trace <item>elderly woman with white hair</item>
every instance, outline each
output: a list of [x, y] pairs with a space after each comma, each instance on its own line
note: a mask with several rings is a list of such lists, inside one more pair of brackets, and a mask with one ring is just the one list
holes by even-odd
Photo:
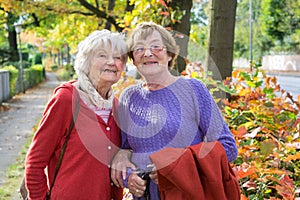
[[[79, 44], [74, 66], [78, 79], [64, 83], [55, 89], [53, 96], [47, 105], [38, 128], [35, 134], [26, 158], [25, 173], [25, 184], [28, 191], [28, 199], [44, 199], [50, 195], [52, 199], [74, 200], [75, 199], [91, 199], [95, 200], [122, 199], [122, 189], [115, 187], [110, 179], [110, 163], [114, 154], [120, 146], [120, 131], [112, 115], [112, 112], [115, 99], [112, 87], [120, 78], [125, 66], [127, 59], [127, 50], [124, 36], [119, 33], [113, 33], [107, 30], [95, 31]], [[69, 125], [75, 120], [74, 127]], [[64, 150], [64, 154], [60, 153]]]

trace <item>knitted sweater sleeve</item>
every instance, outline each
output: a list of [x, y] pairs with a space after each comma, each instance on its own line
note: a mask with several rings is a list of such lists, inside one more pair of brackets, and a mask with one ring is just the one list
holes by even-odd
[[47, 182], [47, 178], [45, 173], [45, 169], [49, 163], [53, 156], [57, 152], [57, 148], [65, 133], [72, 119], [72, 95], [70, 91], [66, 90], [60, 90], [58, 93], [57, 91], [47, 105], [41, 120], [38, 128], [35, 134], [30, 147], [27, 154], [25, 164], [25, 178], [26, 186], [29, 192], [29, 199], [45, 199], [46, 193], [48, 189]]
[[229, 161], [231, 162], [235, 160], [237, 156], [237, 148], [236, 143], [229, 128], [224, 119], [218, 107], [213, 98], [210, 94], [208, 90], [203, 83], [196, 79], [190, 79], [191, 85], [195, 92], [195, 96], [196, 96], [199, 109], [199, 127], [205, 135], [204, 141], [210, 142], [216, 140], [220, 142], [223, 146], [226, 152]]

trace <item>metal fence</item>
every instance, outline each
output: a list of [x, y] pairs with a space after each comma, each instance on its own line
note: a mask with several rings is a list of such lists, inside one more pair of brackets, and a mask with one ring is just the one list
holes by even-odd
[[9, 71], [5, 70], [0, 70], [0, 103], [1, 103], [8, 100], [10, 96], [10, 92], [9, 77]]

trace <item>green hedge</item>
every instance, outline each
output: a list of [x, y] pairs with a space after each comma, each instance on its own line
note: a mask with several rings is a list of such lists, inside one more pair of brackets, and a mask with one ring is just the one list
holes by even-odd
[[35, 65], [33, 66], [32, 66], [28, 69], [24, 69], [24, 81], [25, 89], [31, 88], [32, 87], [40, 83], [44, 80], [45, 76], [45, 74], [44, 67], [41, 65]]
[[10, 92], [10, 98], [14, 96], [16, 94], [20, 92], [20, 90], [18, 86], [18, 69], [12, 65], [9, 65], [4, 67], [1, 69], [8, 70], [9, 72], [9, 76]]
[[[40, 83], [45, 79], [45, 68], [41, 65], [34, 65], [29, 68], [25, 69], [24, 70], [24, 84], [25, 90], [31, 88]], [[10, 98], [19, 93], [22, 92], [20, 86], [18, 76], [18, 70], [15, 66], [11, 65], [7, 66], [3, 67], [5, 68], [2, 68], [9, 71], [10, 81]]]

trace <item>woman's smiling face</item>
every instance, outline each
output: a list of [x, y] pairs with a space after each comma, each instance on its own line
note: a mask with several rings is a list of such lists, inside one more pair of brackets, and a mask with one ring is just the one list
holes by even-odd
[[155, 30], [151, 34], [147, 36], [145, 40], [140, 38], [135, 38], [135, 43], [133, 47], [133, 55], [134, 59], [133, 63], [137, 68], [140, 73], [144, 76], [151, 75], [158, 73], [159, 73], [163, 70], [168, 70], [168, 62], [169, 62], [171, 58], [167, 53], [166, 49], [163, 43], [162, 38], [159, 32]]
[[93, 85], [94, 85], [96, 89], [100, 82], [106, 83], [107, 84], [108, 83], [112, 85], [117, 82], [120, 78], [125, 64], [120, 53], [116, 50], [112, 51], [111, 49], [105, 49], [103, 48], [98, 51], [92, 55], [91, 61], [90, 70], [88, 75]]

